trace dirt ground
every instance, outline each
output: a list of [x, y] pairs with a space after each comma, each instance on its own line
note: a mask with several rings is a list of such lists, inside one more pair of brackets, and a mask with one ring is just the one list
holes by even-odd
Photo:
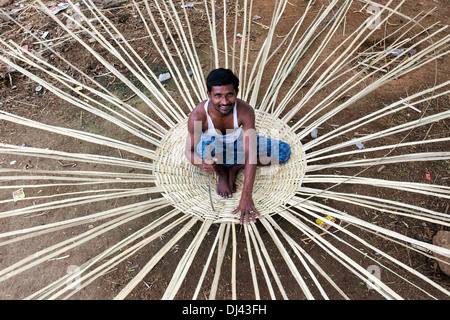
[[[0, 85], [1, 110], [45, 123], [110, 136], [150, 149], [154, 147], [125, 132], [120, 131], [93, 114], [81, 111], [45, 89], [38, 91], [36, 83], [17, 72], [5, 73]], [[44, 263], [0, 284], [0, 300], [22, 299], [65, 273], [71, 266], [79, 265], [171, 209], [167, 206], [150, 217], [145, 216], [67, 252], [68, 257]], [[448, 57], [444, 56], [435, 62], [392, 81], [389, 85], [366, 96], [330, 123], [325, 123], [318, 133], [332, 131], [334, 126], [341, 125], [367, 114], [377, 108], [449, 79]], [[0, 121], [1, 143], [117, 157], [118, 150], [2, 121]], [[172, 235], [168, 233], [70, 298], [100, 300], [113, 298]], [[149, 39], [145, 38], [146, 30], [136, 15], [135, 9], [126, 2], [105, 1], [97, 2], [106, 9], [108, 16], [127, 39], [134, 39], [133, 47], [156, 74], [165, 72], [166, 68]], [[383, 298], [363, 283], [335, 260], [325, 254], [285, 221], [279, 218], [278, 223], [295, 239], [304, 244], [304, 248], [313, 258], [324, 262], [321, 266], [342, 288], [351, 299], [374, 300]], [[415, 182], [448, 186], [450, 161], [392, 164], [382, 168], [374, 167], [364, 172], [364, 176], [398, 181]], [[114, 199], [28, 216], [0, 220], [0, 232], [38, 225], [96, 212], [106, 208], [115, 208], [160, 196], [146, 194]], [[160, 261], [128, 298], [135, 300], [155, 300], [161, 297], [184, 250], [196, 234], [199, 224]], [[407, 236], [428, 241], [442, 227], [392, 215], [383, 215], [344, 203], [324, 199], [319, 201], [359, 217]], [[108, 74], [106, 70], [74, 40], [69, 39], [57, 43], [55, 49], [83, 71], [95, 76], [98, 81], [120, 97], [139, 107], [141, 102], [119, 81]], [[450, 278], [441, 271], [436, 261], [368, 232], [349, 226], [347, 230], [352, 231], [446, 288], [450, 290]], [[51, 159], [12, 155], [1, 153], [0, 168], [31, 170], [78, 170], [129, 173], [148, 173], [144, 170], [107, 166], [80, 162], [72, 163]], [[2, 269], [34, 252], [66, 239], [67, 235], [79, 234], [92, 226], [83, 225], [60, 232], [21, 241], [20, 245], [10, 244], [0, 246], [0, 265]], [[363, 190], [357, 185], [340, 186], [338, 191], [371, 195], [385, 199], [398, 200], [448, 214], [449, 204], [441, 199], [397, 190], [372, 187]], [[56, 39], [61, 35], [60, 28], [50, 19], [37, 15], [29, 1], [15, 1], [1, 9], [7, 10], [20, 9], [15, 15], [27, 30], [49, 32], [48, 39]], [[404, 15], [412, 17], [435, 8], [424, 20], [423, 25], [428, 26], [438, 23], [434, 30], [450, 19], [450, 4], [444, 0], [426, 0], [422, 1], [406, 1], [400, 10]], [[205, 5], [199, 4], [189, 11], [204, 75], [211, 69], [209, 29], [202, 9]], [[267, 31], [263, 26], [270, 23], [273, 7], [273, 0], [255, 0], [253, 15], [262, 17], [252, 27], [251, 40], [255, 52]], [[23, 48], [37, 52], [42, 49], [31, 36], [4, 18], [0, 28], [0, 38], [13, 40]], [[254, 299], [246, 247], [239, 247], [238, 299]], [[199, 250], [198, 263], [193, 265], [175, 299], [190, 299], [210, 250]], [[306, 1], [291, 0], [285, 15], [278, 24], [276, 42], [280, 42], [303, 11]], [[440, 121], [432, 125], [418, 128], [405, 138], [409, 141], [448, 137], [450, 122]], [[388, 272], [383, 274], [383, 280], [405, 299], [430, 299], [424, 293]], [[417, 116], [414, 110], [398, 113], [365, 127], [361, 134], [367, 134], [402, 123]], [[281, 257], [274, 258], [274, 264], [279, 263], [279, 270], [289, 299], [304, 299]], [[363, 5], [356, 0], [346, 21], [347, 30], [352, 30], [368, 17], [362, 10]], [[404, 19], [395, 15], [384, 28], [366, 42], [367, 47], [378, 41], [384, 32], [390, 32], [405, 23]], [[429, 114], [448, 110], [449, 96], [444, 96], [431, 102], [427, 107]], [[411, 147], [410, 152], [448, 151], [448, 145], [436, 143]], [[217, 292], [217, 299], [231, 299], [231, 278], [225, 276]], [[366, 268], [373, 263], [363, 255], [344, 247], [343, 251]], [[58, 186], [44, 190], [49, 195], [80, 190], [83, 187]], [[215, 265], [212, 265], [199, 299], [207, 299]], [[53, 66], [65, 65], [54, 55], [44, 50], [41, 55]], [[381, 139], [378, 144], [394, 144], [404, 137], [405, 133]], [[338, 32], [329, 45], [329, 52], [348, 35]], [[205, 239], [205, 249], [212, 244], [218, 227], [214, 226]], [[354, 174], [352, 167], [336, 170], [329, 169], [326, 173]], [[22, 204], [17, 202], [2, 204], [2, 211], [19, 208]], [[231, 274], [231, 260], [225, 258], [222, 274]], [[0, 189], [1, 200], [10, 199], [11, 189]], [[261, 299], [270, 299], [269, 290], [261, 283]], [[106, 60], [115, 63], [114, 57], [103, 49], [98, 50]], [[179, 100], [174, 83], [168, 80], [166, 87]], [[133, 154], [119, 154], [127, 159], [147, 161]], [[393, 265], [389, 265], [407, 279], [415, 278]], [[262, 227], [258, 226], [263, 238], [270, 244], [270, 236]], [[274, 66], [270, 65], [262, 86], [267, 84]], [[74, 77], [82, 78], [78, 72], [68, 68], [63, 70]], [[449, 299], [433, 288], [428, 289], [440, 299]], [[27, 191], [27, 198], [40, 193], [39, 188]], [[49, 80], [48, 76], [31, 67], [30, 71]], [[342, 299], [333, 289], [328, 295], [332, 299]], [[230, 9], [226, 16], [231, 23], [234, 19], [234, 11]], [[125, 66], [118, 64], [117, 68], [127, 75]], [[269, 253], [275, 255], [276, 247], [268, 246]], [[318, 1], [315, 6], [326, 5], [328, 1]], [[221, 13], [216, 13], [217, 21], [224, 19]], [[237, 239], [245, 239], [241, 229]], [[321, 100], [319, 94], [311, 104]], [[328, 239], [338, 246], [338, 240]], [[118, 186], [103, 185], [105, 189]], [[136, 183], [135, 188], [147, 185]], [[298, 114], [293, 120], [299, 119], [303, 114]], [[350, 240], [342, 233], [342, 240]], [[367, 252], [375, 259], [375, 253]], [[49, 6], [55, 3], [45, 2]]]

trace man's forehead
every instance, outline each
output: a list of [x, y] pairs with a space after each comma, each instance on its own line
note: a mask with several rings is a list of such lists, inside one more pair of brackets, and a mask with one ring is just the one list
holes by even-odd
[[234, 88], [233, 84], [229, 84], [225, 85], [217, 86], [212, 86], [211, 89], [211, 93], [213, 94], [220, 93], [224, 94], [232, 92], [233, 93], [237, 92], [236, 91]]

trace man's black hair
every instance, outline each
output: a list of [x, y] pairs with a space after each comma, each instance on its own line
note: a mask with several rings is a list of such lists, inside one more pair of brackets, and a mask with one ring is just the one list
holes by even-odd
[[232, 84], [235, 90], [238, 91], [239, 85], [239, 80], [238, 78], [231, 70], [223, 68], [219, 68], [211, 71], [208, 76], [206, 80], [206, 84], [208, 92], [211, 92], [213, 86], [220, 86]]

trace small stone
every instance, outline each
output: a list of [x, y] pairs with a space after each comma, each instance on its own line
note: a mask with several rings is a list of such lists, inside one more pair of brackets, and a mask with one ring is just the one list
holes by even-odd
[[[447, 249], [450, 249], [450, 231], [442, 231], [442, 230], [437, 232], [437, 233], [433, 238], [433, 244]], [[435, 257], [442, 260], [446, 262], [446, 263], [442, 262], [438, 260], [438, 263], [440, 268], [442, 272], [450, 276], [450, 257], [448, 257], [435, 253], [433, 253]]]
[[4, 7], [12, 4], [13, 2], [13, 0], [0, 0], [0, 7]]

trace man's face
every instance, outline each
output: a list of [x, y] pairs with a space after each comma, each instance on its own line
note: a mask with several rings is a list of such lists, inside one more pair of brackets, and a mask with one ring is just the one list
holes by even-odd
[[215, 110], [217, 110], [221, 115], [225, 116], [231, 113], [233, 109], [237, 96], [237, 92], [234, 88], [232, 84], [220, 86], [213, 86], [210, 93], [208, 91], [208, 96], [212, 103]]

